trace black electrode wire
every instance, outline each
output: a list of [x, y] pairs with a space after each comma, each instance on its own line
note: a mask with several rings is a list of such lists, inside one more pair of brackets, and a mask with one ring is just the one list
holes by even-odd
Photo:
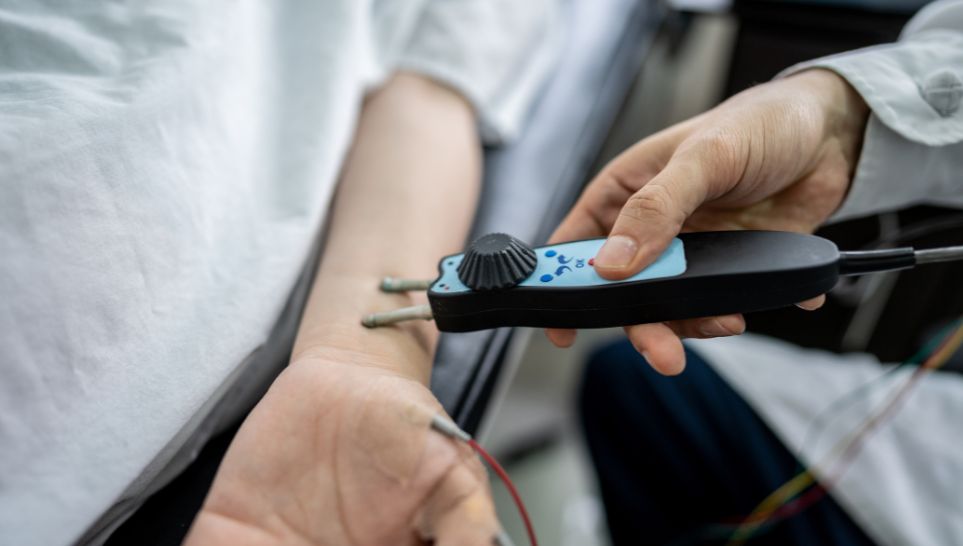
[[869, 273], [913, 268], [916, 264], [915, 253], [913, 247], [901, 247], [899, 248], [862, 251], [845, 251], [839, 253], [839, 275], [859, 275]]
[[947, 262], [963, 260], [963, 246], [953, 246], [919, 250], [908, 247], [862, 251], [845, 251], [839, 253], [839, 275], [859, 275], [868, 273], [908, 269], [917, 265]]
[[963, 246], [953, 246], [949, 247], [944, 247], [929, 249], [917, 250], [914, 252], [916, 263], [921, 264], [938, 263], [963, 260]]
[[[870, 250], [896, 247], [911, 244], [925, 238], [943, 234], [963, 228], [963, 214], [946, 215], [920, 221], [907, 225], [899, 225], [899, 216], [895, 213], [890, 213], [879, 216], [879, 228], [880, 234], [876, 239], [862, 246], [859, 250]], [[865, 290], [873, 290], [880, 289], [879, 285], [874, 284], [870, 277], [844, 277], [833, 290], [833, 295], [835, 299], [850, 307], [863, 305], [865, 301], [862, 294]]]

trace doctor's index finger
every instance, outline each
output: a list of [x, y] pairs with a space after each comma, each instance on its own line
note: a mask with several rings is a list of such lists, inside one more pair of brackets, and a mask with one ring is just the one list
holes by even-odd
[[612, 228], [622, 208], [630, 197], [660, 172], [672, 156], [677, 146], [689, 132], [692, 119], [641, 140], [625, 150], [607, 164], [588, 184], [576, 203], [549, 239], [549, 243], [553, 243], [606, 236]]

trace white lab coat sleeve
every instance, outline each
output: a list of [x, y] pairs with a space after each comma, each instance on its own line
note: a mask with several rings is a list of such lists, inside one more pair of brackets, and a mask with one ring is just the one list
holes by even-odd
[[897, 209], [916, 204], [929, 204], [963, 208], [963, 44], [963, 0], [937, 1], [922, 10], [905, 26], [900, 41], [801, 63], [786, 70], [779, 76], [787, 76], [809, 68], [825, 68], [840, 74], [856, 89], [871, 109], [859, 162], [847, 199], [833, 217], [833, 221]]
[[396, 70], [409, 70], [424, 74], [454, 88], [471, 102], [478, 118], [480, 134], [485, 144], [496, 145], [509, 141], [520, 132], [529, 108], [554, 64], [561, 45], [562, 28], [558, 0], [528, 0], [521, 2], [510, 0], [428, 0], [391, 67]]

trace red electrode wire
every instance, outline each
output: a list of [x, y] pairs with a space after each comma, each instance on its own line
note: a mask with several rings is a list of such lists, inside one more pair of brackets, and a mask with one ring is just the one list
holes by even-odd
[[493, 456], [492, 456], [473, 439], [471, 439], [466, 442], [481, 456], [500, 479], [504, 483], [517, 507], [526, 529], [531, 546], [537, 546], [537, 541], [533, 526], [528, 513], [522, 500], [515, 486], [507, 473]]

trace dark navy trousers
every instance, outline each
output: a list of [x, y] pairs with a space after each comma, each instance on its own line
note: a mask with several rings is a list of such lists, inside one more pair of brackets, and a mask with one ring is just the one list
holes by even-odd
[[[583, 427], [598, 478], [614, 545], [667, 544], [724, 544], [730, 536], [732, 522], [749, 514], [762, 499], [801, 470], [801, 465], [747, 403], [697, 354], [687, 349], [687, 369], [678, 377], [664, 377], [653, 371], [626, 340], [597, 350], [587, 365], [579, 400]], [[799, 545], [870, 545], [874, 544], [831, 497], [827, 496], [799, 514], [769, 527], [765, 533], [757, 534], [748, 544]]]

